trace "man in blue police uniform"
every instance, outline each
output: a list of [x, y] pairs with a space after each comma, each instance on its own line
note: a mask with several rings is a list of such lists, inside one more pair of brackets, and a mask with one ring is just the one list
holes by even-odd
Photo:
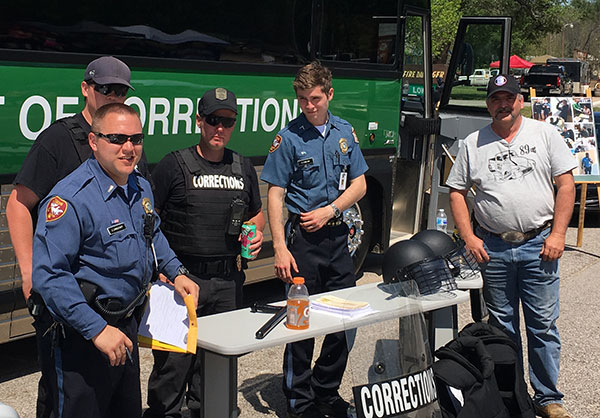
[[131, 418], [141, 416], [141, 401], [137, 339], [137, 319], [146, 297], [146, 291], [156, 269], [173, 281], [175, 290], [182, 296], [192, 294], [197, 302], [198, 286], [185, 275], [186, 271], [169, 246], [153, 210], [153, 197], [150, 185], [135, 168], [141, 156], [143, 137], [140, 119], [134, 109], [122, 104], [114, 103], [101, 107], [94, 116], [88, 142], [94, 155], [57, 184], [42, 202], [33, 244], [33, 298], [39, 295], [43, 299], [41, 319], [47, 329], [41, 343], [41, 366], [46, 378], [53, 417]]
[[[254, 258], [261, 249], [265, 224], [256, 172], [250, 160], [227, 148], [235, 127], [237, 111], [237, 99], [233, 92], [221, 87], [206, 91], [198, 103], [197, 124], [201, 132], [199, 144], [166, 155], [154, 169], [156, 208], [161, 217], [163, 231], [173, 249], [202, 289], [202, 297], [196, 313], [201, 316], [229, 311], [240, 307], [245, 276], [240, 255], [240, 230], [242, 222], [247, 221], [256, 224], [256, 235], [251, 241], [250, 249]], [[153, 350], [154, 364], [148, 385], [148, 409], [144, 414], [144, 418], [180, 418], [185, 395], [187, 391], [187, 405], [193, 418], [200, 417], [202, 403], [201, 368], [202, 359], [194, 355]]]
[[[91, 127], [92, 119], [97, 109], [108, 103], [124, 103], [129, 89], [133, 90], [130, 70], [125, 63], [112, 56], [103, 56], [90, 62], [86, 68], [80, 87], [85, 103], [83, 110], [75, 115], [59, 119], [38, 135], [13, 182], [14, 186], [9, 198], [6, 210], [9, 231], [21, 274], [23, 297], [27, 300], [30, 295], [32, 284], [31, 274], [32, 270], [32, 243], [34, 227], [37, 219], [38, 204], [60, 180], [69, 174], [90, 157], [92, 151], [88, 143], [88, 137]], [[36, 417], [47, 418], [50, 412], [45, 406], [44, 375], [40, 379]], [[147, 166], [143, 155], [139, 165], [142, 174], [148, 175]], [[42, 336], [36, 335], [37, 340]], [[36, 329], [38, 324], [34, 321]]]
[[[268, 213], [275, 255], [275, 273], [283, 282], [291, 283], [293, 276], [303, 276], [310, 294], [354, 286], [356, 281], [353, 271], [353, 263], [347, 247], [348, 226], [342, 220], [342, 213], [366, 194], [366, 182], [364, 174], [368, 168], [360, 150], [357, 137], [349, 123], [331, 114], [328, 109], [333, 96], [331, 72], [316, 61], [300, 69], [293, 83], [302, 113], [276, 135], [260, 178], [268, 183]], [[314, 338], [286, 345], [284, 359], [284, 376], [283, 389], [288, 401], [289, 417], [347, 417], [348, 403], [339, 396], [338, 391], [347, 362], [348, 350], [344, 331], [325, 336], [320, 355], [312, 371], [311, 364], [314, 347]], [[284, 200], [290, 215], [284, 228], [282, 212]]]

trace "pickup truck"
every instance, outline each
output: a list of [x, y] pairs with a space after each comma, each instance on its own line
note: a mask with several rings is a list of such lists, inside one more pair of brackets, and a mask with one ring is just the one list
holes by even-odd
[[478, 86], [487, 86], [490, 78], [493, 77], [499, 73], [499, 69], [494, 69], [490, 70], [486, 69], [477, 69], [469, 76], [459, 76], [458, 81], [465, 85]]
[[528, 72], [522, 76], [520, 81], [523, 95], [526, 100], [529, 98], [530, 88], [535, 88], [537, 96], [547, 96], [553, 94], [560, 96], [565, 96], [572, 95], [573, 91], [573, 86], [572, 81], [566, 76], [565, 68], [561, 65], [535, 65], [530, 68]]

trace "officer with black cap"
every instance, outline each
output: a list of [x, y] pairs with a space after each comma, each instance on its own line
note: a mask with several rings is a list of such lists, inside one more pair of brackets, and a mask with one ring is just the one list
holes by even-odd
[[[50, 191], [56, 183], [74, 170], [83, 162], [89, 158], [92, 152], [88, 142], [88, 136], [93, 117], [97, 109], [108, 103], [124, 103], [128, 90], [132, 90], [130, 70], [126, 64], [113, 56], [104, 56], [90, 62], [87, 67], [80, 87], [85, 103], [83, 110], [78, 114], [58, 120], [52, 124], [38, 136], [26, 157], [21, 168], [13, 182], [15, 186], [9, 197], [6, 210], [9, 231], [21, 273], [23, 295], [26, 300], [29, 298], [32, 285], [32, 240], [38, 204]], [[37, 417], [47, 417], [44, 406], [43, 375], [40, 381]], [[147, 166], [143, 155], [139, 165], [143, 175], [147, 175]]]
[[[251, 241], [250, 249], [254, 258], [261, 249], [265, 221], [262, 211], [257, 176], [251, 161], [226, 147], [235, 128], [237, 111], [237, 101], [234, 93], [224, 88], [216, 88], [206, 92], [199, 101], [196, 122], [201, 131], [200, 142], [196, 145], [170, 153], [161, 160], [154, 170], [156, 209], [162, 220], [162, 229], [177, 256], [192, 274], [201, 288], [202, 296], [197, 312], [199, 316], [223, 312], [238, 308], [241, 304], [242, 286], [245, 279], [240, 251], [240, 228], [243, 221], [253, 222], [256, 226], [256, 236]], [[187, 387], [187, 405], [193, 417], [199, 417], [201, 408], [200, 361], [195, 355], [153, 350], [154, 366], [148, 384], [148, 408], [143, 417], [180, 417]]]

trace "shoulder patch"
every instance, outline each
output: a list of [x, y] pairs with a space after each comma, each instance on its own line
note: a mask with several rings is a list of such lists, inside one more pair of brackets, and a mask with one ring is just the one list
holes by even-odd
[[67, 202], [55, 195], [48, 203], [46, 209], [46, 222], [51, 222], [59, 219], [66, 213], [68, 206]]
[[352, 129], [352, 133], [354, 140], [355, 143], [359, 144], [359, 140], [353, 127]]
[[271, 146], [269, 150], [269, 153], [271, 153], [275, 151], [280, 145], [282, 141], [282, 137], [280, 135], [276, 135], [275, 139], [273, 141]]

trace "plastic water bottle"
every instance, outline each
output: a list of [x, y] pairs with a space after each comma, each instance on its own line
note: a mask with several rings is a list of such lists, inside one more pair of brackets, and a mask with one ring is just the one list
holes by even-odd
[[309, 294], [303, 277], [294, 277], [292, 286], [289, 289], [287, 301], [287, 313], [286, 326], [291, 329], [295, 329], [300, 330], [309, 328]]
[[447, 233], [447, 216], [444, 209], [440, 208], [437, 213], [436, 218], [436, 229], [445, 233]]

